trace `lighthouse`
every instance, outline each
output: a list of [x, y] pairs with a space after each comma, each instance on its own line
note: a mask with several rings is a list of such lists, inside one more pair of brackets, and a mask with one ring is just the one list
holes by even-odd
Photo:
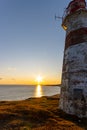
[[66, 31], [65, 44], [64, 54], [63, 63], [62, 73], [61, 90], [59, 107], [65, 112], [72, 115], [75, 115], [81, 118], [86, 117], [87, 119], [87, 13], [86, 4], [85, 0], [72, 0], [69, 4], [64, 13], [62, 20], [62, 26], [65, 31]]

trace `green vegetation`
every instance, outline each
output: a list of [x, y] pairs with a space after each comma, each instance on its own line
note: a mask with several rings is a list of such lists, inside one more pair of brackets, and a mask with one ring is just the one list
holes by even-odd
[[46, 96], [39, 98], [30, 98], [26, 100], [20, 101], [1, 101], [0, 104], [0, 130], [86, 130], [87, 128], [87, 123], [86, 125], [87, 119], [79, 120], [77, 117], [68, 115], [63, 112], [62, 111], [58, 109], [59, 97], [59, 95], [54, 95], [56, 96], [44, 97]]

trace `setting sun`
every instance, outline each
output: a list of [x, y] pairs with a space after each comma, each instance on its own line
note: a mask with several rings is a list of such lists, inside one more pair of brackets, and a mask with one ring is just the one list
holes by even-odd
[[38, 83], [39, 85], [42, 81], [42, 77], [39, 75], [36, 79], [36, 80]]

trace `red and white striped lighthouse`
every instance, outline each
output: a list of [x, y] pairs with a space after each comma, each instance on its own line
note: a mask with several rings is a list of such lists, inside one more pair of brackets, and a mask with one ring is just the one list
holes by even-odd
[[63, 17], [62, 24], [62, 26], [66, 32], [65, 46], [63, 63], [62, 76], [61, 94], [60, 99], [60, 105], [59, 105], [62, 110], [69, 114], [77, 115], [79, 117], [87, 117], [87, 13], [86, 4], [85, 0], [72, 0], [66, 9], [65, 14]]

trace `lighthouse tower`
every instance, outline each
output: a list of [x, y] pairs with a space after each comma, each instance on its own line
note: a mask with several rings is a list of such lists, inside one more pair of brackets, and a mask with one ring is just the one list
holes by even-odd
[[63, 17], [62, 24], [63, 29], [66, 31], [65, 47], [64, 52], [63, 66], [62, 73], [62, 77], [60, 101], [59, 107], [65, 112], [69, 114], [75, 115], [82, 118], [82, 117], [86, 117], [87, 119], [87, 13], [86, 4], [85, 0], [72, 0], [69, 4], [65, 11], [65, 13]]

